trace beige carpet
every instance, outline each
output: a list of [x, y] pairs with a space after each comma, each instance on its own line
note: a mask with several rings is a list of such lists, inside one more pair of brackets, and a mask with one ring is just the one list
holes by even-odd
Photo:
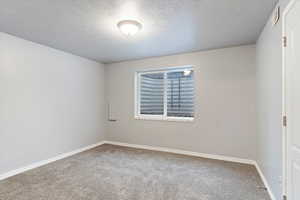
[[256, 170], [253, 166], [193, 157], [150, 151], [108, 145], [104, 145], [99, 147], [27, 172], [2, 181], [0, 181], [0, 199], [3, 200], [270, 200], [266, 191], [260, 188], [263, 185]]

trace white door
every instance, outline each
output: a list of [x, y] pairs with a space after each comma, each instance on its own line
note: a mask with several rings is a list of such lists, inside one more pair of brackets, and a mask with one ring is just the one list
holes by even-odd
[[285, 100], [287, 120], [286, 135], [287, 133], [287, 200], [300, 200], [300, 0], [292, 0], [286, 11], [284, 15], [284, 24], [285, 28], [284, 31], [286, 36], [287, 45], [284, 50], [285, 68]]

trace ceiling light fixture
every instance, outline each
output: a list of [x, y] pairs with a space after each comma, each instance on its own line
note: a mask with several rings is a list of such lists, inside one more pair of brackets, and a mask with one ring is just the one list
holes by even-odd
[[128, 36], [132, 36], [136, 34], [136, 33], [142, 29], [142, 24], [137, 21], [133, 20], [122, 20], [124, 21], [120, 21], [117, 25], [120, 30], [124, 35]]

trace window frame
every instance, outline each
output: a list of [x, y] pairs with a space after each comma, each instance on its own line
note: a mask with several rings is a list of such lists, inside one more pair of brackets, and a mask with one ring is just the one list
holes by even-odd
[[[170, 67], [169, 67], [154, 69], [140, 71], [136, 71], [135, 74], [135, 85], [134, 89], [135, 91], [134, 104], [135, 102], [134, 109], [135, 107], [134, 114], [134, 118], [138, 120], [147, 120], [168, 121], [189, 122], [193, 122], [195, 118], [195, 86], [194, 89], [194, 96], [193, 100], [194, 104], [194, 117], [173, 117], [167, 116], [167, 94], [166, 90], [167, 84], [167, 73], [172, 72], [180, 72], [184, 70], [189, 69], [195, 72], [194, 68], [193, 66], [189, 65], [186, 66]], [[148, 74], [152, 74], [155, 73], [163, 73], [164, 75], [164, 113], [161, 115], [150, 115], [140, 114], [140, 97], [141, 75]], [[195, 73], [194, 74], [194, 87], [195, 85]]]

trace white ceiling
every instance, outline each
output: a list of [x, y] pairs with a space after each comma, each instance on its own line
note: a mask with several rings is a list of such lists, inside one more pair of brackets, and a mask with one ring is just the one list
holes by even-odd
[[[21, 37], [28, 40], [43, 44], [75, 54], [105, 63], [149, 57], [167, 55], [209, 49], [255, 43], [269, 15], [277, 0], [0, 0], [0, 31]], [[128, 39], [119, 32], [116, 25], [119, 21], [125, 19], [134, 19], [140, 21], [143, 25], [142, 31], [135, 36]]]

